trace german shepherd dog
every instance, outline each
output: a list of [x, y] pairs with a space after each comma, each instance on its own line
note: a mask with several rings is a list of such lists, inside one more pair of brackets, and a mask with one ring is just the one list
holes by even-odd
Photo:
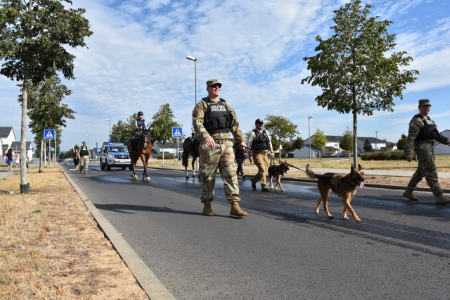
[[323, 207], [329, 219], [334, 219], [333, 215], [328, 211], [328, 197], [331, 190], [341, 197], [344, 203], [343, 216], [344, 220], [348, 220], [347, 213], [347, 209], [351, 213], [357, 222], [361, 222], [361, 220], [357, 215], [351, 205], [351, 201], [356, 193], [357, 185], [364, 189], [364, 176], [365, 176], [363, 168], [358, 163], [358, 169], [355, 169], [353, 165], [351, 167], [351, 172], [343, 177], [333, 173], [326, 173], [322, 175], [315, 174], [307, 163], [306, 170], [307, 176], [311, 179], [318, 179], [318, 183], [317, 185], [321, 198], [320, 198], [316, 208], [316, 214], [318, 214], [320, 209], [320, 205], [323, 201]]
[[[273, 191], [273, 189], [277, 190], [277, 187], [280, 186], [280, 191], [285, 191], [285, 190], [281, 184], [281, 178], [289, 169], [288, 165], [285, 160], [285, 162], [280, 162], [280, 164], [278, 165], [272, 165], [268, 168], [268, 172], [270, 180], [270, 187]], [[273, 180], [275, 177], [277, 181], [275, 187], [273, 187]]]

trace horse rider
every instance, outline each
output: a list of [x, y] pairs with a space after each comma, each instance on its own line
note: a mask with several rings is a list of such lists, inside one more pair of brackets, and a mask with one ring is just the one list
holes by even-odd
[[137, 140], [142, 134], [143, 133], [143, 129], [146, 127], [145, 125], [145, 121], [144, 117], [143, 119], [144, 113], [141, 111], [138, 112], [138, 117], [135, 121], [135, 130], [132, 137], [132, 147], [135, 148]]

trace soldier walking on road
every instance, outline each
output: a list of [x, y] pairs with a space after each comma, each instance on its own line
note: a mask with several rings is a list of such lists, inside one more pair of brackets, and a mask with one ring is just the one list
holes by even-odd
[[419, 199], [413, 195], [413, 191], [421, 180], [425, 177], [428, 185], [436, 198], [436, 205], [442, 205], [449, 204], [450, 200], [444, 197], [438, 181], [438, 174], [435, 162], [434, 143], [437, 141], [443, 144], [450, 145], [450, 140], [438, 132], [436, 123], [428, 116], [430, 110], [431, 104], [429, 99], [421, 99], [418, 106], [419, 114], [415, 115], [410, 122], [407, 142], [404, 148], [407, 161], [411, 162], [411, 151], [414, 145], [414, 151], [418, 158], [418, 167], [416, 171], [413, 175], [403, 195], [411, 201], [419, 201]]
[[249, 148], [251, 149], [249, 159], [251, 163], [254, 159], [255, 164], [258, 168], [258, 172], [252, 180], [252, 187], [254, 191], [256, 188], [256, 183], [261, 180], [261, 187], [263, 192], [267, 192], [271, 191], [267, 187], [267, 181], [269, 162], [268, 154], [270, 151], [270, 158], [273, 159], [274, 157], [274, 152], [269, 133], [263, 128], [264, 124], [263, 120], [260, 118], [255, 121], [255, 129], [251, 133], [249, 137], [248, 144]]
[[80, 155], [81, 159], [80, 174], [84, 169], [84, 173], [87, 174], [88, 170], [89, 163], [90, 157], [90, 152], [87, 146], [85, 140], [84, 142], [83, 140], [82, 145], [80, 148]]
[[242, 217], [248, 214], [240, 208], [239, 204], [240, 198], [238, 180], [236, 172], [237, 168], [233, 148], [233, 144], [229, 139], [231, 130], [235, 140], [241, 147], [246, 147], [236, 114], [231, 105], [223, 99], [219, 98], [222, 85], [217, 79], [211, 79], [206, 82], [208, 97], [203, 98], [195, 107], [193, 111], [193, 123], [196, 135], [200, 142], [199, 153], [201, 186], [202, 192], [201, 201], [204, 205], [203, 214], [209, 216], [214, 216], [211, 206], [214, 196], [215, 177], [218, 167], [224, 184], [225, 195], [231, 204], [230, 215], [238, 216]]

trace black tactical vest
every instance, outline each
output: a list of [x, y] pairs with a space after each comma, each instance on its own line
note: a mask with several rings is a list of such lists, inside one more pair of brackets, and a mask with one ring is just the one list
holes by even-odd
[[216, 104], [209, 99], [201, 99], [207, 103], [207, 110], [204, 116], [204, 120], [203, 124], [205, 128], [210, 134], [215, 133], [228, 133], [232, 125], [232, 117], [227, 107], [225, 100], [221, 99]]
[[423, 117], [421, 114], [418, 114], [413, 117], [420, 117], [423, 122], [425, 126], [421, 128], [418, 135], [415, 140], [426, 140], [437, 139], [440, 137], [440, 133], [438, 132], [436, 124], [431, 119]]
[[137, 119], [136, 122], [137, 126], [140, 127], [144, 128], [145, 126], [145, 119]]
[[261, 132], [257, 131], [259, 130], [254, 129], [253, 132], [255, 133], [255, 137], [253, 140], [251, 148], [254, 150], [258, 151], [262, 151], [269, 150], [269, 142], [270, 140], [268, 135], [266, 131], [264, 130]]
[[89, 154], [87, 146], [81, 146], [80, 149], [80, 156], [88, 156]]

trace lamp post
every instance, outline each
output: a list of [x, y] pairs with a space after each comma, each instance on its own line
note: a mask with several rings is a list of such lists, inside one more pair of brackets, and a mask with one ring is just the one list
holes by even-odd
[[186, 59], [193, 61], [194, 61], [194, 74], [195, 80], [194, 78], [195, 83], [194, 81], [195, 89], [195, 106], [197, 103], [197, 88], [196, 71], [196, 64], [197, 58], [196, 58], [192, 56], [186, 56]]
[[308, 118], [308, 131], [309, 139], [308, 137], [309, 143], [309, 160], [311, 163], [311, 147], [310, 132], [310, 119], [314, 117], [310, 116]]
[[378, 146], [377, 143], [377, 133], [378, 133], [376, 130], [376, 145], [375, 150], [377, 151], [378, 150], [377, 147]]
[[109, 127], [108, 140], [110, 139], [110, 119], [108, 118], [105, 120], [108, 121], [108, 122], [109, 126], [108, 124]]

